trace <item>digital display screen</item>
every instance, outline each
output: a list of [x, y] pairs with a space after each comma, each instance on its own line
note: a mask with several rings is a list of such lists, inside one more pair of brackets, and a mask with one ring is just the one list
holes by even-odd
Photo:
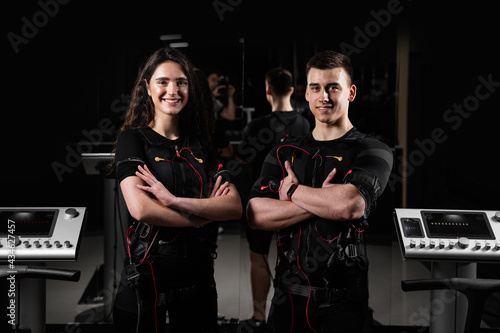
[[25, 237], [51, 237], [57, 218], [58, 210], [5, 210], [0, 212], [0, 237], [7, 237], [7, 235]]
[[422, 211], [422, 216], [427, 233], [430, 238], [454, 238], [465, 237], [473, 239], [495, 239], [494, 235], [485, 213], [471, 212], [448, 212]]
[[402, 220], [402, 224], [405, 237], [416, 237], [423, 238], [424, 236], [421, 227], [420, 223], [420, 219], [416, 218], [403, 218]]

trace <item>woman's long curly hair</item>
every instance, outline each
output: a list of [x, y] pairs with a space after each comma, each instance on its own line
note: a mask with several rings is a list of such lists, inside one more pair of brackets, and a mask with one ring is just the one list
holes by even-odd
[[155, 109], [153, 102], [147, 91], [146, 82], [149, 84], [152, 76], [159, 65], [166, 62], [174, 62], [180, 65], [188, 81], [188, 101], [186, 105], [179, 115], [179, 132], [181, 136], [194, 135], [198, 137], [200, 141], [209, 141], [211, 132], [208, 120], [208, 112], [202, 90], [193, 66], [183, 53], [177, 50], [172, 48], [167, 47], [156, 50], [148, 59], [139, 74], [132, 92], [131, 98], [124, 123], [121, 128], [120, 132], [126, 129], [140, 128], [152, 125], [154, 121]]

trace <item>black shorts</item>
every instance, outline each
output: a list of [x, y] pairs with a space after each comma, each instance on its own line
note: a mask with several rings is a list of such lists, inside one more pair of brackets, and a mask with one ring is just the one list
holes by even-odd
[[275, 233], [275, 231], [262, 230], [252, 229], [246, 224], [246, 235], [249, 245], [250, 250], [255, 253], [264, 255], [268, 255], [272, 238]]

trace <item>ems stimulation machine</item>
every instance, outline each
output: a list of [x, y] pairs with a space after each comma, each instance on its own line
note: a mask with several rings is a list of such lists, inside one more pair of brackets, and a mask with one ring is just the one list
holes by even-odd
[[25, 328], [30, 329], [32, 333], [45, 333], [46, 303], [46, 296], [45, 279], [51, 279], [77, 282], [80, 277], [80, 271], [46, 267], [45, 262], [68, 261], [76, 261], [78, 256], [86, 217], [86, 207], [0, 207], [0, 278], [8, 281], [8, 305], [6, 321], [18, 332]]
[[[477, 263], [500, 263], [500, 211], [456, 210], [417, 209], [395, 209], [394, 220], [401, 252], [404, 260], [415, 260], [431, 262], [431, 280], [424, 280], [402, 281], [402, 287], [404, 291], [431, 290], [431, 305], [430, 333], [473, 332], [478, 331], [482, 313], [482, 306], [487, 297], [492, 293], [500, 290], [500, 280], [476, 279]], [[447, 289], [453, 291], [448, 293], [442, 293]], [[432, 306], [439, 303], [440, 306]]]

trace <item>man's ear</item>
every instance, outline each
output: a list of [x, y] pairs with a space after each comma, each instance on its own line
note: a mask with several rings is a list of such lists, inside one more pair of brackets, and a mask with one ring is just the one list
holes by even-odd
[[272, 95], [272, 90], [271, 86], [270, 86], [266, 84], [266, 95]]
[[355, 99], [356, 95], [356, 89], [357, 89], [355, 85], [353, 83], [349, 89], [349, 99], [348, 97], [349, 102], [351, 102]]

